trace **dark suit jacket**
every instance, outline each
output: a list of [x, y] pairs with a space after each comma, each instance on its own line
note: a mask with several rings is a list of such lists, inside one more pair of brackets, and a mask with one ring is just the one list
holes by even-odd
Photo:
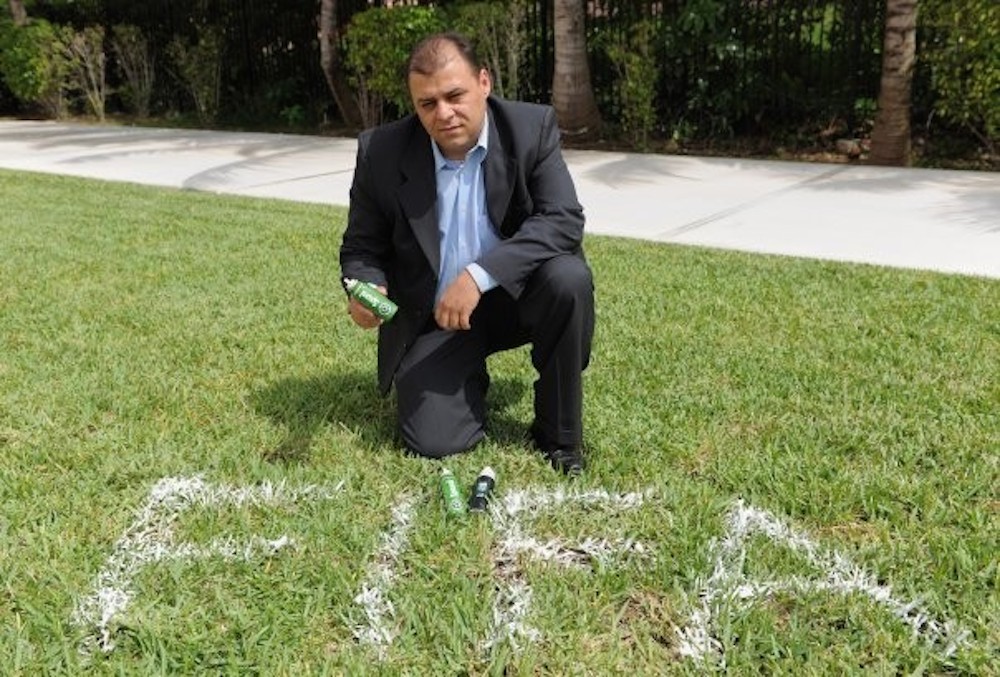
[[[381, 393], [387, 393], [399, 363], [432, 315], [440, 259], [434, 162], [430, 138], [414, 114], [360, 134], [347, 226], [340, 253], [342, 276], [384, 285], [400, 309], [394, 319], [379, 328], [378, 380]], [[487, 211], [502, 241], [478, 261], [514, 299], [519, 297], [532, 273], [545, 261], [560, 254], [582, 255], [584, 216], [571, 178], [561, 154], [558, 128], [552, 107], [488, 98], [489, 142], [484, 165]]]

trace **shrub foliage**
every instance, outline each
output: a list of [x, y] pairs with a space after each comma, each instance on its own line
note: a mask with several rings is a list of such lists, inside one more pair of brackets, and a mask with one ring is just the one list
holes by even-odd
[[934, 110], [949, 122], [965, 127], [995, 152], [1000, 140], [1000, 4], [995, 0], [927, 0], [921, 5], [924, 33], [918, 52], [931, 67]]

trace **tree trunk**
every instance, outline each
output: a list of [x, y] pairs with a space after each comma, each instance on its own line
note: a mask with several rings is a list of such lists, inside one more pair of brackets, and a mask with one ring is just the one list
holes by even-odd
[[320, 8], [318, 37], [320, 49], [320, 64], [330, 90], [342, 119], [349, 126], [359, 129], [362, 125], [362, 117], [355, 98], [345, 76], [339, 48], [340, 37], [337, 22], [337, 0], [320, 0]]
[[27, 13], [22, 0], [9, 0], [9, 4], [11, 15], [16, 26], [24, 26], [27, 22]]
[[569, 135], [597, 135], [602, 125], [602, 121], [597, 107], [591, 82], [586, 46], [584, 19], [584, 0], [554, 0], [554, 13], [555, 58], [552, 91], [552, 100], [561, 130]]
[[872, 134], [869, 164], [904, 166], [910, 164], [910, 124], [911, 88], [916, 52], [916, 36], [918, 0], [886, 0], [886, 19], [880, 90], [878, 101], [878, 110]]

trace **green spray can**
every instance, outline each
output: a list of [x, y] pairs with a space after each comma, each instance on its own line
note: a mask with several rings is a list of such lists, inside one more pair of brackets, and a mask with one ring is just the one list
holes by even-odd
[[451, 470], [447, 468], [441, 468], [440, 481], [442, 495], [444, 499], [448, 513], [456, 516], [465, 514], [466, 508], [457, 480]]
[[391, 300], [383, 294], [373, 284], [349, 278], [344, 278], [344, 285], [349, 295], [354, 298], [385, 322], [390, 321], [398, 310], [398, 306]]

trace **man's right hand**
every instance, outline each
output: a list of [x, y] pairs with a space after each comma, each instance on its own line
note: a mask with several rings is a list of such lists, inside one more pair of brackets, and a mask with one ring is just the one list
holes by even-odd
[[[381, 324], [382, 320], [353, 297], [349, 297], [348, 312], [354, 322], [363, 329], [371, 329], [377, 327]], [[379, 292], [386, 294], [388, 290], [383, 286], [378, 286]]]

